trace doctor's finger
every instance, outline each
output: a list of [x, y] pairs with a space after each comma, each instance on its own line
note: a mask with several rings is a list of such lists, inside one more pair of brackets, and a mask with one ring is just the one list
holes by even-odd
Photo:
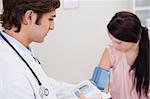
[[83, 95], [81, 93], [80, 98], [81, 99], [88, 99]]

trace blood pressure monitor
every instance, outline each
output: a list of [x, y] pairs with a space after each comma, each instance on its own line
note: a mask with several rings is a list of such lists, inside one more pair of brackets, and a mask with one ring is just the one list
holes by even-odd
[[81, 94], [88, 98], [93, 99], [100, 99], [101, 96], [102, 98], [103, 99], [109, 99], [111, 98], [110, 93], [108, 93], [104, 92], [104, 88], [105, 88], [109, 81], [110, 76], [110, 72], [109, 71], [104, 69], [100, 67], [96, 67], [94, 71], [92, 76], [91, 81], [87, 80], [83, 81], [75, 86], [72, 91], [74, 95], [78, 98], [79, 98], [80, 94]]
[[83, 95], [88, 99], [111, 99], [111, 97], [110, 93], [103, 92], [100, 90], [94, 85], [93, 85], [91, 81], [86, 80], [84, 81], [83, 81], [75, 86], [72, 91], [73, 95], [78, 99], [80, 98], [78, 97], [82, 94]]
[[93, 99], [93, 98], [96, 99], [100, 99], [100, 95], [101, 91], [89, 81], [88, 80], [84, 80], [86, 81], [83, 81], [75, 86], [72, 91], [74, 95], [78, 98], [79, 98], [80, 94], [83, 94], [85, 97]]

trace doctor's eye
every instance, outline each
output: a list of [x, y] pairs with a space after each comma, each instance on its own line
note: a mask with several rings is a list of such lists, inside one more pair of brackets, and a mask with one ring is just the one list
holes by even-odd
[[54, 19], [53, 18], [49, 18], [49, 21], [54, 21]]

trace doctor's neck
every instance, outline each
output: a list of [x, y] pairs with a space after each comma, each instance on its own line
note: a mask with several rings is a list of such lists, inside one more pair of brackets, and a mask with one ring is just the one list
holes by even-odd
[[22, 31], [18, 32], [15, 32], [15, 29], [13, 28], [9, 30], [5, 29], [4, 32], [5, 33], [12, 37], [22, 44], [23, 46], [28, 47], [31, 42], [32, 42], [26, 34], [26, 33]]

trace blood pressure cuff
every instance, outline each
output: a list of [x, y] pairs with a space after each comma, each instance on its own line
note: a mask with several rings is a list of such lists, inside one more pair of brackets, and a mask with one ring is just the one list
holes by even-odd
[[95, 67], [95, 69], [92, 76], [91, 80], [98, 88], [98, 90], [99, 88], [102, 92], [108, 83], [110, 78], [110, 72], [107, 70], [100, 67]]

